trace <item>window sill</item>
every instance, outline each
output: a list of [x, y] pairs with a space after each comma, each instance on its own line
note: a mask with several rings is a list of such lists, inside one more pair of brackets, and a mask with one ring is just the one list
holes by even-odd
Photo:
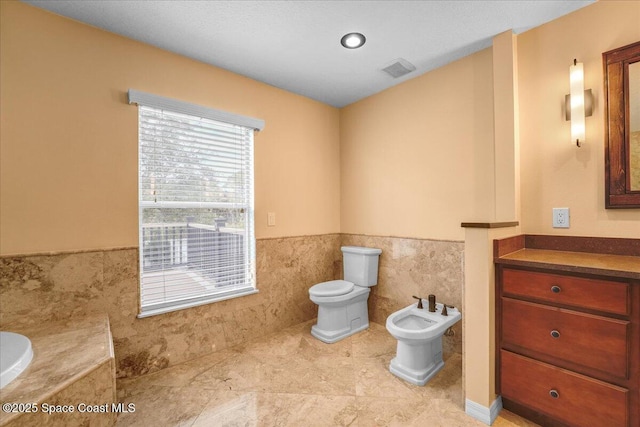
[[155, 308], [150, 307], [142, 310], [137, 316], [137, 318], [144, 318], [190, 308], [203, 305], [240, 297], [242, 297], [258, 293], [259, 291], [253, 287], [251, 288], [241, 289], [231, 293], [213, 295], [197, 299], [198, 300], [180, 302], [167, 306], [163, 306]]

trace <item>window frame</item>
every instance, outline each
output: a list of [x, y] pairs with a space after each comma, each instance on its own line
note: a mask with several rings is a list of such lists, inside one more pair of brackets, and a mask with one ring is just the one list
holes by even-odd
[[[141, 186], [142, 174], [140, 168], [141, 156], [138, 160], [138, 205], [139, 221], [138, 225], [139, 241], [139, 281], [138, 286], [139, 296], [138, 301], [139, 305], [138, 318], [142, 318], [184, 309], [225, 300], [254, 294], [258, 292], [255, 273], [256, 263], [255, 245], [254, 190], [255, 186], [254, 179], [254, 138], [252, 134], [249, 138], [249, 147], [243, 146], [250, 151], [248, 162], [249, 184], [248, 206], [245, 214], [245, 228], [249, 228], [242, 234], [250, 237], [249, 241], [243, 240], [242, 249], [247, 258], [243, 266], [245, 273], [250, 275], [249, 286], [242, 286], [227, 290], [213, 293], [204, 292], [198, 295], [185, 297], [170, 301], [165, 301], [143, 305], [143, 265], [144, 261], [143, 242], [143, 227], [142, 218], [143, 210], [149, 208], [149, 202], [142, 201]], [[138, 130], [141, 124], [142, 107], [147, 107], [169, 113], [173, 113], [190, 116], [196, 119], [207, 119], [231, 125], [243, 127], [248, 131], [261, 131], [264, 127], [264, 121], [262, 120], [201, 106], [130, 89], [128, 93], [128, 103], [139, 105], [138, 112]], [[164, 204], [170, 205], [177, 202], [166, 201], [160, 203], [159, 209], [170, 208]], [[140, 129], [138, 135], [138, 150], [142, 149]], [[177, 205], [189, 205], [186, 201]], [[163, 274], [168, 270], [162, 269]]]

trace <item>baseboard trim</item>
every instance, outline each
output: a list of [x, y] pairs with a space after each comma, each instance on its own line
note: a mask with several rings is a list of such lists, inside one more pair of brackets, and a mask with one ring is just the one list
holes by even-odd
[[465, 400], [465, 413], [470, 416], [488, 425], [492, 425], [495, 420], [502, 409], [502, 400], [499, 395], [493, 402], [489, 408], [472, 401], [468, 399]]

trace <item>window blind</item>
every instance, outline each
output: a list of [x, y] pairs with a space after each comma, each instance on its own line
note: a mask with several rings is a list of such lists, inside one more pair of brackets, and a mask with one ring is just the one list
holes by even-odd
[[169, 110], [139, 104], [139, 211], [140, 245], [140, 317], [148, 316], [257, 292], [255, 288], [255, 242], [253, 212], [253, 128]]

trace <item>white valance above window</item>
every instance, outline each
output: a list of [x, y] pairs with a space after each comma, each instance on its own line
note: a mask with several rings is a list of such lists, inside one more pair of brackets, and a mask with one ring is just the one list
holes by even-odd
[[241, 115], [215, 109], [156, 95], [150, 94], [135, 90], [129, 88], [128, 95], [128, 100], [129, 104], [133, 104], [142, 105], [159, 109], [200, 117], [245, 127], [259, 131], [263, 130], [265, 124], [264, 120]]

